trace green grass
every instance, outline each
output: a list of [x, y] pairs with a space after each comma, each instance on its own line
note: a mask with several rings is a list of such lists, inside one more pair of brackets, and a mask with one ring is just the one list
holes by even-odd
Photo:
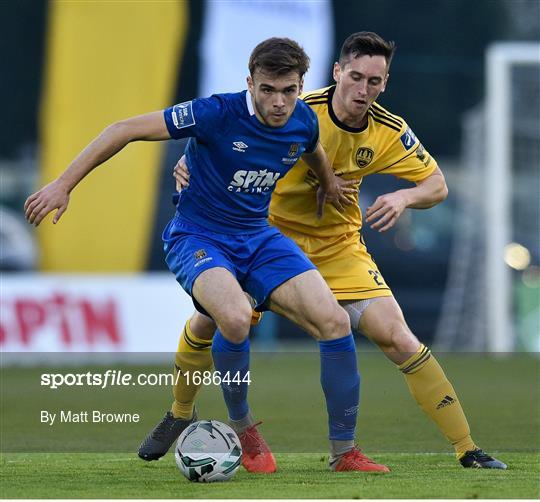
[[[478, 356], [447, 355], [439, 359], [454, 384], [466, 412], [476, 443], [510, 465], [508, 471], [485, 471], [465, 470], [456, 461], [447, 442], [412, 400], [400, 374], [381, 354], [361, 353], [362, 400], [358, 423], [358, 440], [365, 452], [393, 469], [388, 475], [329, 472], [327, 468], [326, 415], [318, 378], [318, 354], [304, 353], [253, 354], [250, 400], [256, 417], [265, 420], [261, 429], [276, 455], [280, 470], [273, 476], [253, 475], [241, 470], [231, 482], [205, 485], [193, 484], [181, 477], [170, 454], [160, 462], [144, 463], [134, 455], [138, 444], [170, 405], [170, 390], [166, 387], [118, 387], [99, 389], [83, 386], [52, 390], [39, 385], [42, 372], [68, 373], [117, 369], [134, 374], [169, 371], [169, 366], [138, 366], [2, 368], [0, 384], [1, 496], [7, 498], [540, 498], [540, 359], [521, 355], [495, 359]], [[136, 424], [41, 424], [39, 419], [42, 408], [56, 413], [60, 410], [94, 410], [140, 413], [141, 421]], [[226, 415], [219, 388], [211, 386], [202, 390], [199, 401], [200, 417], [225, 420]]]
[[191, 483], [182, 477], [176, 467], [173, 455], [169, 454], [159, 462], [145, 463], [133, 455], [119, 454], [9, 454], [2, 461], [2, 496], [6, 498], [177, 498], [185, 499], [194, 498], [246, 499], [255, 498], [455, 498], [537, 498], [540, 494], [539, 478], [540, 458], [534, 454], [505, 454], [501, 456], [512, 466], [508, 471], [490, 471], [466, 470], [460, 467], [451, 455], [439, 454], [378, 454], [376, 459], [393, 466], [390, 474], [334, 473], [328, 471], [325, 457], [315, 454], [278, 454], [279, 473], [271, 475], [256, 475], [240, 470], [230, 482], [207, 484]]

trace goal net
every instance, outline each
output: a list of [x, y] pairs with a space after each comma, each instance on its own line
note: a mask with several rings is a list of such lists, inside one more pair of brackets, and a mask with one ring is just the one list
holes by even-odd
[[505, 352], [523, 350], [540, 352], [540, 52], [540, 43], [496, 43], [488, 48], [486, 59], [486, 90], [484, 103], [466, 113], [463, 119], [462, 156], [454, 239], [444, 300], [435, 340], [439, 350], [451, 350]]

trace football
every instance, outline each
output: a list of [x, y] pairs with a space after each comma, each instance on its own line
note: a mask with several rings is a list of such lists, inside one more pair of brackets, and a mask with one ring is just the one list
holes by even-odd
[[175, 450], [176, 463], [183, 475], [189, 480], [195, 482], [205, 482], [226, 481], [232, 478], [241, 464], [242, 452], [239, 438], [232, 428], [221, 422], [215, 420], [195, 422], [185, 429], [178, 439]]

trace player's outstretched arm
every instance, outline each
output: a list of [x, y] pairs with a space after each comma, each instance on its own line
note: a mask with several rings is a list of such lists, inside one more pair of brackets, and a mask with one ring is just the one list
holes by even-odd
[[319, 179], [320, 187], [317, 193], [317, 213], [318, 217], [322, 216], [325, 202], [329, 202], [340, 212], [344, 211], [343, 205], [349, 205], [354, 202], [346, 194], [356, 193], [356, 189], [351, 187], [359, 182], [355, 180], [344, 181], [334, 175], [333, 171], [327, 156], [320, 142], [312, 153], [304, 153], [302, 157], [313, 171]]
[[448, 196], [448, 190], [444, 176], [439, 166], [432, 174], [412, 188], [399, 190], [379, 196], [371, 206], [366, 209], [366, 222], [371, 224], [371, 228], [383, 232], [393, 227], [403, 212], [406, 208], [423, 209], [428, 209], [443, 201]]
[[68, 206], [70, 193], [81, 180], [95, 168], [113, 156], [125, 147], [130, 142], [140, 140], [153, 141], [171, 139], [165, 123], [162, 111], [159, 111], [127, 119], [110, 125], [81, 152], [58, 178], [35, 193], [29, 196], [24, 205], [25, 216], [29, 223], [38, 226], [49, 213], [57, 209], [52, 223], [56, 224]]

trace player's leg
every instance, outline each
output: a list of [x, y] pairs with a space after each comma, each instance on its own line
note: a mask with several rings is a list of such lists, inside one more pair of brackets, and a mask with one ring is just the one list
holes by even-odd
[[[217, 328], [216, 324], [212, 318], [196, 310], [186, 323], [180, 337], [175, 359], [173, 391], [174, 401], [170, 410], [175, 418], [189, 419], [193, 416], [196, 397], [201, 386], [201, 379], [186, 378], [186, 374], [191, 375], [198, 373], [202, 375], [204, 372], [211, 371], [213, 367], [213, 361], [211, 351], [212, 339]], [[251, 325], [259, 324], [263, 314], [252, 310]], [[246, 294], [251, 304], [253, 299]]]
[[[222, 380], [221, 386], [228, 411], [230, 424], [239, 436], [243, 450], [242, 464], [248, 471], [258, 473], [271, 473], [276, 471], [276, 462], [269, 448], [257, 429], [257, 424], [252, 415], [247, 401], [249, 364], [249, 339], [246, 330], [246, 322], [248, 332], [252, 319], [251, 303], [242, 291], [244, 314], [242, 321], [242, 331], [231, 329], [219, 321], [232, 306], [228, 306], [217, 298], [209, 302], [204, 296], [205, 292], [216, 286], [216, 276], [201, 275], [194, 285], [193, 292], [194, 296], [210, 315], [216, 319], [218, 328], [213, 337], [212, 354], [216, 371], [220, 372]], [[235, 302], [239, 301], [236, 290], [234, 290]]]
[[[249, 332], [251, 320], [251, 306], [235, 277], [228, 270], [221, 268], [212, 268], [199, 275], [193, 285], [193, 296], [196, 300], [216, 322], [218, 329], [214, 336], [212, 344], [212, 354], [215, 367], [222, 377], [222, 390], [231, 420], [240, 420], [249, 413], [247, 398], [248, 384], [243, 382], [249, 371]], [[234, 376], [243, 383], [238, 384], [229, 382]]]
[[[227, 244], [222, 236], [215, 236], [194, 225], [175, 219], [169, 223], [163, 235], [167, 264], [184, 290], [194, 297], [194, 303], [203, 311], [201, 304], [208, 307], [219, 323], [226, 336], [244, 338], [248, 335], [251, 316], [251, 308], [234, 275], [234, 267], [227, 254], [223, 252], [223, 246]], [[186, 424], [195, 419], [194, 412], [191, 419], [175, 418], [172, 412], [167, 412], [165, 417], [144, 441], [139, 450], [139, 456], [148, 460], [158, 458], [165, 453], [150, 451], [154, 445], [166, 451], [172, 442]], [[198, 358], [200, 364], [207, 364], [209, 351], [205, 339], [198, 339], [196, 335], [192, 337], [183, 336], [180, 342], [180, 353], [188, 345], [188, 337], [192, 342], [190, 349], [198, 345], [204, 355]], [[189, 415], [190, 402], [183, 402], [176, 412]], [[207, 285], [213, 282], [211, 288]]]
[[[175, 356], [173, 390], [174, 400], [170, 409], [161, 421], [151, 432], [139, 448], [139, 456], [146, 460], [158, 459], [167, 453], [170, 447], [187, 426], [198, 419], [195, 407], [195, 400], [202, 383], [202, 379], [187, 378], [186, 373], [193, 375], [197, 372], [202, 374], [213, 369], [213, 363], [211, 351], [212, 339], [217, 326], [211, 318], [195, 310], [191, 318], [187, 321], [180, 337], [177, 351]], [[259, 323], [262, 314], [252, 311], [251, 325]], [[236, 431], [241, 435], [245, 431], [240, 429]], [[160, 430], [164, 429], [165, 433], [159, 434]]]
[[[419, 404], [437, 424], [443, 433], [454, 444], [457, 451], [463, 452], [468, 448], [475, 448], [470, 436], [468, 425], [454, 391], [436, 360], [420, 343], [411, 332], [406, 323], [399, 307], [391, 295], [389, 288], [358, 234], [351, 234], [338, 242], [329, 250], [326, 240], [309, 238], [307, 244], [312, 252], [310, 256], [349, 315], [353, 329], [358, 329], [368, 335], [403, 372], [411, 392]], [[455, 400], [454, 404], [437, 408], [446, 395], [451, 396]]]
[[[393, 297], [381, 297], [362, 302], [346, 302], [345, 308], [353, 319], [359, 319], [357, 328], [378, 345], [388, 358], [395, 363], [403, 374], [411, 393], [419, 405], [436, 424], [453, 446], [460, 461], [466, 467], [507, 468], [504, 464], [485, 454], [477, 448], [471, 437], [468, 423], [456, 393], [441, 367], [429, 349], [419, 342], [409, 328], [398, 304]], [[368, 304], [363, 312], [357, 312], [360, 303]]]
[[[174, 400], [171, 407], [162, 419], [150, 432], [140, 446], [138, 452], [139, 457], [146, 461], [156, 460], [164, 456], [186, 427], [197, 420], [197, 414], [193, 404], [200, 385], [193, 385], [193, 378], [186, 378], [186, 371], [193, 375], [195, 371], [203, 372], [212, 369], [211, 340], [215, 326], [214, 321], [201, 313], [195, 312], [185, 325], [179, 340], [177, 351], [175, 355], [173, 390]], [[197, 329], [198, 335], [193, 335], [192, 328]]]
[[[358, 291], [357, 282], [354, 276], [356, 268], [360, 266], [365, 259], [364, 255], [358, 257], [359, 237], [358, 232], [352, 232], [348, 235], [343, 235], [334, 243], [326, 237], [320, 238], [291, 231], [285, 228], [279, 228], [283, 233], [290, 238], [301, 248], [317, 267], [326, 282], [331, 288], [348, 294], [351, 290]], [[376, 463], [361, 453], [359, 449], [355, 447], [342, 462], [333, 464], [336, 470], [351, 470], [371, 471], [375, 470], [388, 471], [386, 467]], [[390, 290], [385, 284], [371, 284], [367, 287], [371, 292], [375, 288], [380, 288], [383, 293]], [[351, 443], [343, 445], [348, 447]]]
[[213, 364], [211, 351], [212, 339], [216, 326], [213, 319], [195, 310], [191, 318], [187, 321], [180, 337], [175, 357], [173, 391], [174, 400], [171, 407], [171, 411], [174, 417], [186, 420], [194, 417], [194, 405], [196, 396], [200, 388], [200, 380], [192, 376], [198, 373], [202, 376], [204, 372], [212, 370]]
[[[197, 418], [194, 409], [194, 400], [199, 387], [188, 381], [183, 372], [206, 371], [212, 369], [211, 339], [215, 326], [212, 320], [199, 313], [192, 318], [193, 326], [200, 337], [194, 334], [191, 329], [192, 323], [188, 321], [181, 337], [175, 359], [174, 383], [173, 390], [174, 400], [172, 408], [148, 435], [139, 448], [138, 453], [139, 457], [145, 460], [156, 460], [166, 454], [172, 444], [186, 427]], [[234, 276], [229, 270], [221, 267], [214, 267], [203, 271], [194, 281], [193, 294], [198, 302], [208, 308], [218, 320], [218, 324], [227, 336], [234, 339], [248, 336], [251, 317], [251, 307]], [[234, 409], [247, 407], [247, 388], [240, 394], [233, 394], [232, 399], [226, 399], [227, 406]], [[241, 353], [241, 361], [235, 356], [231, 362], [242, 367], [246, 372], [249, 365], [249, 344], [244, 341], [239, 345], [245, 350]], [[227, 344], [225, 337], [218, 333]]]
[[[185, 325], [179, 340], [178, 348], [175, 358], [173, 392], [174, 400], [172, 404], [171, 411], [175, 418], [189, 419], [193, 416], [195, 399], [202, 384], [200, 379], [187, 378], [185, 374], [192, 375], [197, 373], [202, 374], [213, 369], [213, 363], [211, 351], [212, 339], [217, 328], [216, 324], [212, 318], [196, 310]], [[252, 310], [251, 325], [258, 324], [263, 314]], [[252, 298], [247, 296], [251, 304]]]
[[286, 317], [307, 331], [319, 342], [321, 369], [321, 384], [325, 395], [329, 420], [329, 434], [331, 454], [330, 466], [337, 471], [347, 471], [354, 470], [387, 472], [388, 468], [372, 461], [363, 455], [354, 445], [359, 398], [360, 376], [358, 371], [354, 339], [350, 330], [350, 323], [346, 312], [340, 307], [320, 274], [315, 270], [309, 270], [294, 277], [277, 287], [271, 294], [268, 303], [271, 310]]
[[[167, 264], [185, 291], [191, 295], [198, 310], [211, 316], [218, 326], [212, 345], [212, 354], [216, 370], [226, 374], [246, 373], [249, 366], [249, 333], [252, 308], [237, 280], [238, 264], [241, 260], [239, 252], [246, 249], [246, 241], [245, 237], [211, 233], [185, 221], [175, 220], [165, 228], [164, 235]], [[222, 385], [227, 407], [232, 418], [243, 412], [247, 407], [247, 386], [232, 393], [226, 385]]]
[[[217, 267], [206, 270], [195, 279], [192, 291], [197, 304], [214, 318], [218, 328], [211, 343], [213, 360], [216, 369], [222, 376], [222, 389], [231, 423], [239, 434], [244, 448], [246, 440], [242, 441], [243, 436], [250, 437], [251, 429], [255, 428], [247, 401], [248, 384], [246, 377], [249, 371], [249, 329], [252, 318], [251, 304], [244, 294], [235, 278], [227, 269]], [[206, 344], [202, 337], [211, 338], [215, 325], [204, 316], [199, 314], [193, 317], [195, 333], [191, 338]], [[259, 454], [253, 463], [248, 466], [243, 462], [247, 469], [253, 472], [272, 472], [276, 470], [275, 460], [268, 449], [269, 455]], [[180, 386], [175, 387], [175, 404], [180, 401], [183, 405], [194, 404], [186, 402], [186, 397], [194, 396], [199, 388], [191, 383], [183, 385], [179, 379]], [[173, 436], [171, 431], [166, 437]], [[269, 456], [272, 463], [267, 462]]]

